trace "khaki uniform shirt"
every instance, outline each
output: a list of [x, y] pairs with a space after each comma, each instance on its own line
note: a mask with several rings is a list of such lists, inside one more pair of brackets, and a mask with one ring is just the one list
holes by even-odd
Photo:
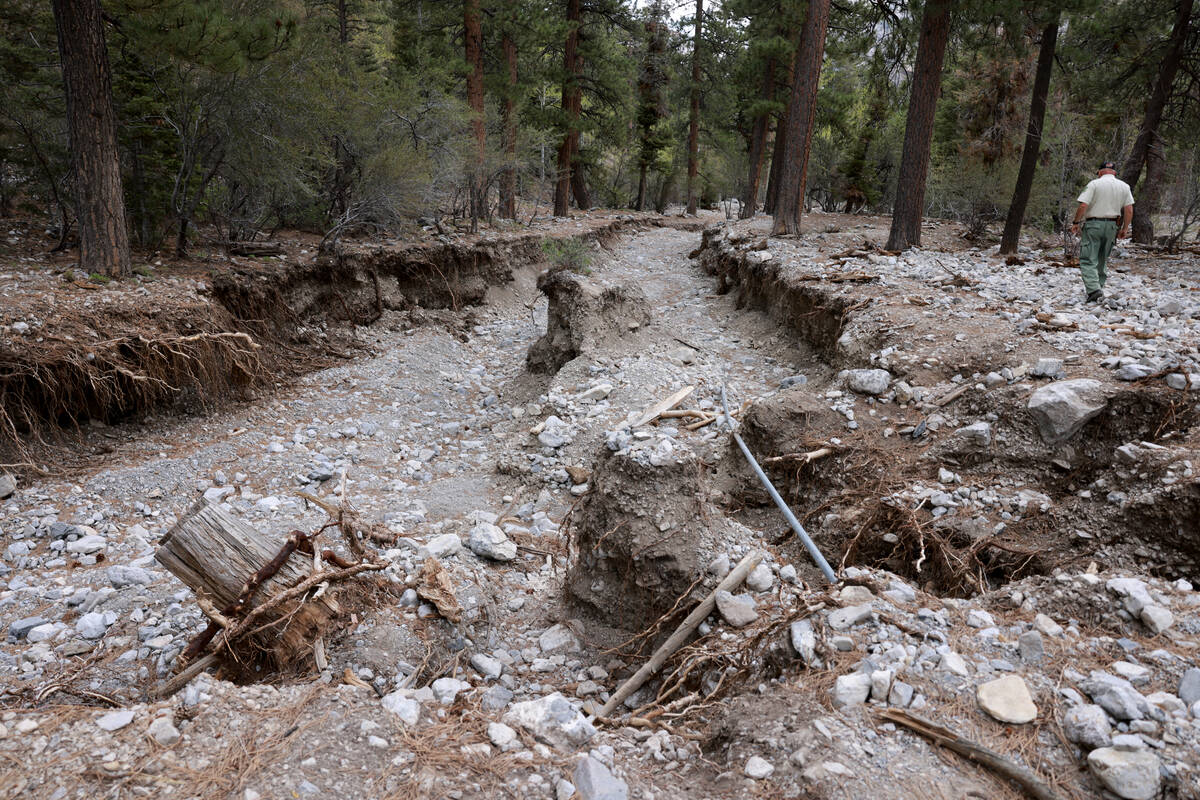
[[1129, 185], [1111, 173], [1092, 180], [1078, 198], [1078, 202], [1087, 204], [1086, 216], [1116, 218], [1121, 216], [1124, 206], [1133, 204], [1134, 200]]

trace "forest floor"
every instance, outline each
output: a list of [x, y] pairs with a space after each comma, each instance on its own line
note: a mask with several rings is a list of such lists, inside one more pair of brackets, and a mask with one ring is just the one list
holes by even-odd
[[[924, 248], [898, 256], [882, 252], [887, 219], [812, 213], [800, 238], [767, 239], [768, 221], [676, 220], [594, 216], [543, 225], [537, 237], [610, 230], [589, 244], [593, 261], [546, 297], [537, 287], [542, 264], [513, 262], [473, 289], [477, 304], [431, 309], [387, 297], [427, 290], [388, 283], [376, 308], [348, 277], [343, 319], [326, 298], [291, 292], [329, 315], [284, 344], [308, 361], [201, 415], [150, 403], [134, 421], [82, 421], [69, 440], [31, 450], [38, 467], [0, 486], [0, 603], [9, 636], [0, 653], [0, 797], [463, 798], [1020, 797], [1016, 785], [905, 730], [903, 713], [931, 719], [1024, 769], [1057, 797], [1200, 798], [1200, 626], [1200, 485], [1194, 472], [1200, 441], [1192, 426], [1200, 383], [1200, 259], [1121, 247], [1104, 304], [1085, 306], [1079, 276], [1052, 250], [1027, 249], [1012, 263], [961, 238], [958, 225], [927, 222]], [[150, 695], [205, 621], [190, 591], [154, 560], [155, 544], [201, 496], [272, 536], [321, 527], [327, 516], [297, 491], [352, 508], [397, 536], [375, 554], [388, 568], [344, 598], [349, 616], [325, 644], [328, 666], [224, 667], [163, 700]], [[22, 298], [4, 306], [5, 341], [57, 337], [58, 293], [135, 299], [172, 286], [184, 309], [210, 305], [211, 266], [93, 290], [53, 277], [12, 239], [2, 279]], [[755, 551], [766, 560], [653, 680], [607, 720], [592, 715], [678, 623], [676, 598], [703, 596], [738, 560]], [[723, 388], [746, 439], [843, 579], [828, 587], [720, 427]], [[418, 586], [431, 557], [446, 571], [462, 614], [451, 624]], [[647, 407], [687, 387], [686, 416], [633, 424]], [[508, 233], [441, 244], [495, 252]], [[526, 356], [550, 326], [552, 364]], [[287, 254], [302, 266], [312, 244], [297, 239]], [[389, 281], [380, 253], [356, 258]], [[267, 282], [279, 268], [252, 265], [250, 280]], [[204, 332], [226, 333], [228, 308]]]

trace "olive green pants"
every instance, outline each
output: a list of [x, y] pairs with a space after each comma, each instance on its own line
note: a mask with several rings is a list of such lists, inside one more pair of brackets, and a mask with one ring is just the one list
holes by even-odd
[[1086, 289], [1089, 293], [1103, 288], [1107, 279], [1107, 261], [1116, 240], [1117, 222], [1111, 220], [1089, 219], [1082, 224], [1079, 260], [1079, 266]]

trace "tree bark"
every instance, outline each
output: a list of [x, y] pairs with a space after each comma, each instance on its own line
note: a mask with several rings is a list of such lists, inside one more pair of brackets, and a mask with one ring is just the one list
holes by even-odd
[[920, 244], [921, 226], [936, 107], [939, 94], [944, 57], [949, 35], [953, 0], [927, 0], [922, 20], [912, 87], [906, 121], [906, 128], [898, 180], [896, 199], [887, 246], [888, 250], [898, 251]]
[[[776, 124], [771, 163], [763, 212], [770, 214], [774, 213], [778, 193], [780, 173], [783, 167], [786, 144], [786, 133], [788, 125], [788, 109], [785, 107]], [[790, 90], [795, 80], [795, 51], [798, 47], [798, 40], [802, 27], [793, 19], [789, 33], [789, 40], [792, 44], [793, 57], [787, 59], [788, 73], [786, 88], [790, 98]]]
[[692, 70], [690, 94], [688, 150], [687, 179], [687, 214], [696, 215], [698, 202], [696, 187], [696, 181], [698, 173], [698, 150], [700, 95], [700, 78], [701, 74], [699, 57], [701, 44], [703, 13], [703, 0], [696, 0], [695, 7], [694, 40], [692, 59]]
[[[1180, 0], [1166, 52], [1161, 62], [1150, 96], [1147, 101], [1142, 125], [1121, 173], [1121, 179], [1134, 188], [1141, 174], [1152, 141], [1157, 134], [1174, 81], [1182, 60], [1189, 30], [1194, 0]], [[1135, 204], [1135, 217], [1138, 208]]]
[[639, 166], [639, 179], [635, 206], [635, 210], [642, 211], [644, 207], [646, 188], [646, 182], [648, 165], [642, 161]]
[[486, 211], [484, 165], [486, 153], [486, 135], [483, 85], [482, 40], [479, 0], [464, 0], [465, 55], [470, 71], [467, 78], [467, 95], [472, 117], [471, 121], [475, 144], [474, 159], [469, 179], [470, 188], [471, 233], [477, 232], [479, 219]]
[[564, 50], [564, 80], [562, 92], [562, 108], [565, 119], [564, 135], [558, 151], [556, 183], [554, 201], [554, 216], [567, 216], [571, 189], [571, 177], [574, 152], [578, 139], [578, 116], [581, 105], [577, 54], [581, 13], [581, 0], [567, 0], [566, 16], [568, 29]]
[[1152, 215], [1159, 210], [1162, 194], [1162, 182], [1165, 163], [1162, 137], [1156, 134], [1152, 139], [1148, 147], [1145, 162], [1145, 180], [1138, 197], [1132, 222], [1132, 238], [1134, 242], [1147, 245], [1154, 244], [1155, 235]]
[[77, 218], [80, 232], [80, 265], [83, 270], [118, 277], [130, 271], [130, 255], [111, 84], [111, 76], [99, 0], [53, 0], [65, 94], [69, 138], [75, 182]]
[[[762, 170], [771, 114], [766, 108], [756, 119], [752, 130], [749, 156], [750, 170], [745, 198], [739, 217], [746, 220], [754, 216], [756, 209]], [[774, 100], [776, 60], [773, 56], [767, 59], [764, 76], [762, 98], [764, 102], [770, 103]]]
[[1049, 86], [1053, 68], [1053, 63], [1061, 11], [1055, 7], [1052, 18], [1043, 30], [1035, 74], [1027, 132], [1021, 161], [1012, 199], [1007, 214], [999, 251], [1002, 255], [1017, 253], [1020, 233], [1032, 187], [1039, 155]]
[[502, 218], [516, 219], [516, 153], [517, 135], [516, 96], [518, 85], [518, 65], [516, 44], [510, 28], [506, 26], [502, 40], [502, 48], [508, 74], [508, 84], [503, 106], [503, 145], [505, 156], [505, 165], [499, 177], [499, 214]]
[[775, 208], [772, 235], [800, 233], [800, 222], [804, 204], [807, 168], [809, 160], [817, 97], [830, 11], [830, 0], [809, 0], [807, 12], [801, 31], [800, 43], [795, 54], [784, 157]]

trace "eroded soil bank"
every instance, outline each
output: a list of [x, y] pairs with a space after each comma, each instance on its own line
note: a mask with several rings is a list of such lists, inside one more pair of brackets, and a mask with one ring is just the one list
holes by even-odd
[[[1010, 266], [935, 223], [925, 252], [880, 253], [887, 220], [812, 214], [800, 239], [766, 239], [763, 221], [715, 225], [703, 234], [658, 227], [598, 242], [587, 273], [541, 278], [533, 266], [473, 295], [480, 304], [418, 325], [398, 277], [385, 278], [387, 251], [347, 256], [341, 292], [352, 315], [372, 313], [377, 277], [383, 306], [378, 321], [355, 330], [361, 352], [250, 401], [200, 417], [159, 416], [83, 432], [84, 443], [112, 451], [70, 480], [24, 477], [3, 506], [5, 643], [0, 748], [8, 757], [0, 792], [41, 797], [550, 797], [1020, 797], [1016, 785], [905, 730], [903, 713], [927, 718], [1019, 765], [1061, 797], [1198, 797], [1200, 595], [1192, 590], [1197, 486], [1192, 467], [1197, 265], [1129, 252], [1109, 307], [1082, 307], [1075, 275], [1039, 251]], [[396, 537], [370, 549], [388, 567], [326, 644], [327, 669], [306, 658], [277, 673], [226, 665], [165, 700], [150, 697], [205, 621], [191, 594], [153, 559], [154, 544], [201, 495], [271, 535], [320, 528], [327, 515], [295, 492], [349, 505]], [[606, 721], [591, 715], [737, 561], [755, 551], [765, 560], [661, 671]], [[754, 480], [718, 418], [723, 387], [744, 435], [843, 578], [827, 587]], [[421, 594], [420, 577], [432, 558], [446, 571], [462, 615], [452, 624]], [[682, 392], [674, 416], [645, 421], [646, 408]], [[301, 291], [289, 304], [329, 305]]]

